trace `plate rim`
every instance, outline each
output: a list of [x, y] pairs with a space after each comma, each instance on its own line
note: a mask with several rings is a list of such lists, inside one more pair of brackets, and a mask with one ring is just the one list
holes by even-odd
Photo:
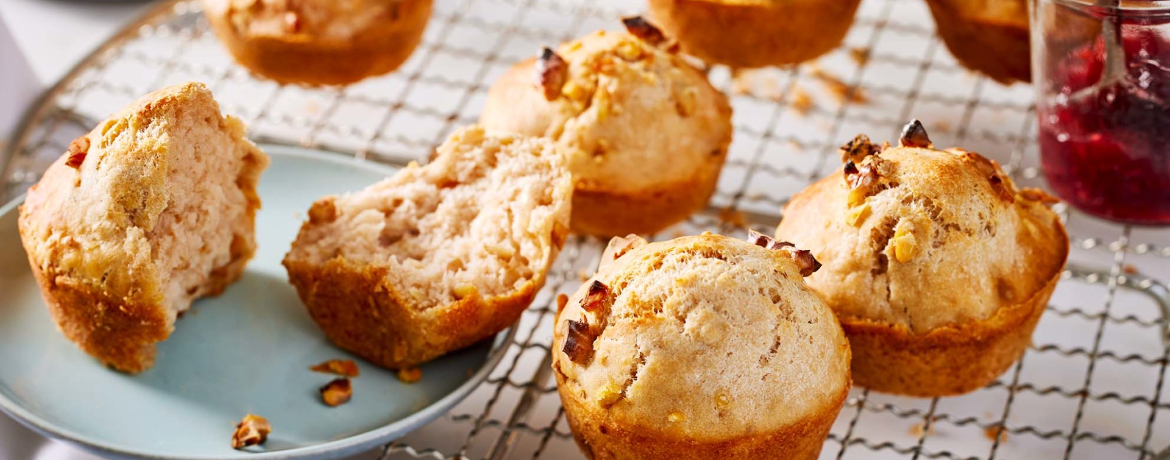
[[[480, 385], [497, 366], [515, 340], [516, 328], [514, 324], [494, 336], [489, 353], [477, 371], [454, 390], [418, 411], [383, 426], [355, 435], [318, 444], [271, 452], [240, 451], [232, 456], [179, 456], [153, 453], [113, 446], [100, 440], [65, 429], [38, 416], [7, 396], [4, 392], [0, 392], [0, 411], [36, 433], [51, 439], [63, 441], [87, 451], [106, 456], [113, 455], [117, 458], [163, 460], [278, 460], [334, 458], [369, 449], [407, 434], [438, 418], [461, 401]], [[256, 143], [269, 156], [282, 156], [330, 162], [340, 165], [361, 168], [388, 175], [400, 168], [351, 157], [346, 157], [303, 147], [271, 143]], [[0, 218], [16, 211], [28, 194], [22, 193], [0, 207]]]

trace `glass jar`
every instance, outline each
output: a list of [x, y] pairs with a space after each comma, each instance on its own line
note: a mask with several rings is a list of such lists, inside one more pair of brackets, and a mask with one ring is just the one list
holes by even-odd
[[1090, 214], [1120, 222], [1143, 225], [1170, 225], [1170, 0], [1097, 0], [1031, 0], [1032, 54], [1042, 168], [1051, 188], [1068, 203]]

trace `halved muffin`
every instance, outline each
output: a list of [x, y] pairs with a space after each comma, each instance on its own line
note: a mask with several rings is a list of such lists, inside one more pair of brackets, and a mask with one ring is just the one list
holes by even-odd
[[569, 298], [557, 317], [552, 346], [554, 373], [567, 420], [582, 451], [591, 459], [780, 459], [809, 460], [817, 458], [828, 431], [844, 403], [850, 387], [850, 347], [831, 310], [801, 279], [818, 268], [810, 253], [757, 234], [751, 243], [718, 235], [706, 234], [649, 244], [635, 236], [613, 239], [596, 274]]
[[859, 385], [881, 391], [919, 396], [953, 395], [976, 390], [993, 381], [1021, 356], [1062, 272], [1069, 248], [1067, 235], [1057, 215], [1047, 207], [1056, 200], [1037, 189], [1018, 189], [996, 162], [960, 149], [935, 150], [920, 123], [916, 121], [907, 126], [898, 147], [877, 146], [862, 135], [842, 148], [844, 168], [792, 197], [776, 235], [810, 250], [825, 266], [807, 280], [835, 311], [852, 344], [854, 378]]
[[509, 134], [493, 134], [476, 125], [459, 130], [438, 147], [436, 158], [426, 166], [410, 165], [391, 177], [352, 194], [325, 197], [314, 203], [283, 264], [312, 318], [335, 344], [376, 364], [395, 369], [413, 366], [487, 338], [515, 322], [542, 286], [548, 270], [567, 237], [573, 184], [563, 159], [548, 140]]
[[239, 63], [253, 72], [281, 83], [298, 83], [314, 85], [344, 85], [394, 70], [408, 58], [420, 41], [431, 14], [433, 0], [201, 0], [204, 13], [216, 35]]
[[559, 46], [556, 51], [546, 48], [538, 60], [526, 60], [514, 66], [491, 87], [481, 121], [486, 127], [552, 139], [566, 156], [575, 184], [572, 223], [574, 232], [606, 236], [657, 232], [705, 207], [716, 186], [732, 135], [731, 109], [726, 96], [711, 86], [704, 74], [675, 54], [660, 31], [638, 17], [624, 19], [629, 33], [598, 32]]
[[29, 191], [19, 217], [20, 235], [49, 310], [62, 332], [86, 352], [118, 370], [138, 373], [153, 365], [157, 343], [169, 337], [177, 316], [188, 309], [195, 298], [217, 295], [240, 277], [255, 248], [254, 215], [261, 204], [255, 190], [261, 172], [269, 163], [268, 157], [244, 137], [245, 127], [237, 118], [222, 116], [218, 105], [205, 85], [187, 82], [145, 95], [71, 143], [67, 151]]
[[708, 62], [722, 64], [735, 68], [745, 68], [794, 64], [815, 58], [832, 50], [840, 44], [852, 23], [861, 0], [648, 0], [652, 18], [671, 36], [676, 38], [684, 51]]

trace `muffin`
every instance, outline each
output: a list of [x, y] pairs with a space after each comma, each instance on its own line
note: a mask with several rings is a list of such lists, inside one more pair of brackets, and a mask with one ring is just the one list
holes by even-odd
[[656, 232], [704, 208], [714, 190], [732, 137], [731, 109], [726, 97], [710, 85], [704, 74], [673, 53], [659, 31], [639, 18], [626, 18], [628, 33], [599, 32], [557, 47], [556, 51], [546, 48], [538, 59], [524, 61], [511, 68], [491, 89], [480, 121], [486, 127], [551, 138], [566, 156], [574, 179], [572, 227], [575, 232], [605, 236]]
[[815, 0], [648, 0], [651, 17], [671, 36], [676, 38], [683, 51], [708, 62], [722, 64], [735, 68], [747, 68], [800, 63], [820, 56], [837, 47], [844, 38], [852, 22], [860, 0], [836, 0], [827, 2]]
[[376, 364], [395, 369], [413, 366], [492, 336], [516, 321], [545, 281], [546, 274], [567, 237], [572, 188], [569, 172], [550, 141], [509, 134], [493, 134], [475, 126], [458, 130], [439, 147], [436, 159], [424, 167], [413, 163], [391, 177], [353, 194], [325, 197], [315, 202], [283, 263], [308, 312], [333, 343]]
[[409, 57], [420, 41], [431, 13], [433, 0], [201, 0], [204, 13], [216, 35], [238, 62], [251, 71], [280, 83], [296, 83], [312, 85], [343, 85], [393, 71]]
[[980, 72], [1001, 83], [1008, 84], [1016, 81], [1031, 82], [1028, 8], [1026, 0], [927, 0], [936, 23], [937, 33], [956, 59], [965, 67]]
[[197, 82], [164, 88], [139, 99], [72, 142], [65, 154], [50, 166], [39, 182], [30, 189], [18, 215], [20, 235], [34, 274], [53, 319], [65, 336], [99, 361], [121, 371], [137, 373], [153, 365], [157, 343], [169, 337], [176, 319], [198, 298], [217, 295], [239, 278], [255, 249], [254, 218], [260, 202], [255, 189], [261, 172], [269, 163], [268, 157], [244, 137], [245, 127], [238, 119], [223, 116], [209, 89]]
[[815, 459], [850, 390], [850, 348], [830, 309], [801, 279], [817, 269], [816, 260], [807, 252], [757, 234], [751, 243], [717, 235], [706, 234], [650, 244], [633, 235], [612, 241], [595, 276], [570, 297], [557, 316], [553, 343], [553, 368], [565, 414], [579, 447], [591, 459]]
[[854, 379], [859, 385], [886, 392], [918, 396], [954, 395], [976, 390], [993, 381], [1021, 356], [1062, 272], [1069, 249], [1068, 237], [1057, 215], [1047, 207], [1056, 200], [1038, 189], [1018, 189], [996, 162], [960, 149], [935, 150], [920, 123], [915, 121], [906, 127], [898, 147], [876, 146], [862, 135], [842, 148], [844, 168], [795, 195], [785, 209], [776, 236], [811, 250], [824, 267], [807, 281], [836, 312], [852, 344]]

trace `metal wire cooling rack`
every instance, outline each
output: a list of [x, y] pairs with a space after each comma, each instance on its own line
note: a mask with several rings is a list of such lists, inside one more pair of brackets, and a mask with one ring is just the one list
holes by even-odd
[[[637, 12], [624, 0], [439, 0], [423, 44], [397, 73], [344, 88], [283, 87], [250, 77], [223, 52], [192, 1], [172, 1], [159, 6], [99, 48], [52, 88], [26, 117], [3, 158], [6, 200], [26, 189], [73, 138], [134, 97], [164, 85], [189, 80], [207, 82], [226, 111], [249, 121], [252, 137], [262, 143], [301, 144], [329, 154], [350, 155], [395, 165], [423, 159], [453, 128], [476, 121], [489, 84], [511, 64], [538, 49], [596, 29], [614, 29], [619, 14]], [[855, 389], [826, 442], [822, 459], [1165, 459], [1170, 453], [1170, 399], [1163, 394], [1170, 347], [1170, 296], [1162, 282], [1170, 278], [1170, 231], [1112, 225], [1063, 208], [1059, 209], [1073, 236], [1072, 267], [1066, 273], [1024, 359], [989, 387], [962, 397], [927, 399], [901, 398]], [[838, 166], [832, 158], [837, 145], [863, 131], [875, 139], [891, 138], [911, 116], [924, 120], [937, 145], [959, 145], [998, 159], [1019, 183], [1040, 187], [1030, 90], [1023, 84], [1005, 88], [960, 69], [937, 39], [925, 5], [916, 0], [865, 0], [843, 47], [811, 64], [732, 77], [726, 69], [712, 69], [712, 82], [733, 94], [736, 134], [730, 155], [710, 209], [655, 237], [659, 239], [709, 230], [742, 236], [749, 226], [769, 233], [787, 197]], [[571, 292], [596, 264], [603, 242], [572, 237], [534, 305], [523, 316], [501, 364], [475, 392], [442, 419], [361, 458], [579, 458], [550, 378], [549, 350], [555, 294]]]

